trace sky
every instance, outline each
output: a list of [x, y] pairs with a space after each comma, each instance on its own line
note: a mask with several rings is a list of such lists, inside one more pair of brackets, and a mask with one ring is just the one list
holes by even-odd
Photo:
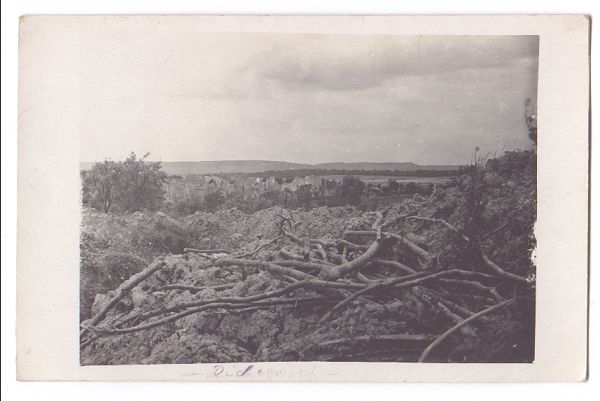
[[537, 36], [431, 36], [227, 33], [110, 31], [81, 38], [79, 77], [80, 130], [81, 161], [120, 160], [133, 150], [140, 155], [150, 152], [149, 159], [167, 161], [234, 160], [272, 160], [305, 163], [340, 162], [411, 162], [423, 164], [462, 164], [472, 159], [476, 146], [482, 153], [499, 154], [506, 150], [531, 148], [524, 119], [525, 99], [530, 98], [535, 106], [537, 97], [538, 41]]

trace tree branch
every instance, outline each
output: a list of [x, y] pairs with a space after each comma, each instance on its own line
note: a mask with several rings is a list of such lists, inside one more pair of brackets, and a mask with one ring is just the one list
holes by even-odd
[[[115, 296], [87, 323], [92, 327], [102, 320], [111, 309], [135, 287], [143, 281], [165, 266], [164, 259], [158, 258], [145, 269], [131, 277], [120, 285], [115, 292]], [[80, 337], [87, 332], [85, 328], [80, 331]]]
[[424, 362], [432, 351], [438, 345], [449, 336], [454, 333], [460, 329], [465, 325], [487, 314], [506, 306], [515, 301], [514, 297], [513, 299], [505, 301], [501, 303], [488, 308], [476, 313], [468, 318], [463, 320], [452, 327], [441, 335], [424, 350], [419, 357], [418, 362]]

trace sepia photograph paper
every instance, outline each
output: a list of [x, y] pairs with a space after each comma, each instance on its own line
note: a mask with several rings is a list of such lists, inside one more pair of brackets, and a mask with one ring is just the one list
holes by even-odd
[[579, 381], [587, 378], [589, 79], [589, 19], [584, 16], [24, 16], [20, 21], [19, 74], [17, 369], [20, 380], [315, 381], [458, 382]]

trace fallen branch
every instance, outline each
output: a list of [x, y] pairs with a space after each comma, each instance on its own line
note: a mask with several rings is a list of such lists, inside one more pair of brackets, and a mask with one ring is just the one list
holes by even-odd
[[[487, 257], [486, 253], [481, 252], [482, 258], [485, 264], [489, 267], [499, 275], [513, 281], [523, 284], [530, 284], [530, 280], [526, 278], [506, 271], [501, 268]], [[424, 217], [418, 216], [411, 216], [406, 219], [418, 220], [437, 223], [441, 224], [448, 228], [448, 229], [461, 236], [462, 239], [466, 242], [471, 242], [470, 238], [468, 237], [457, 228], [445, 220], [437, 218]]]
[[401, 271], [405, 273], [412, 274], [416, 272], [414, 269], [402, 263], [395, 261], [376, 259], [369, 263], [375, 265], [380, 265], [386, 267], [394, 268]]
[[282, 234], [287, 237], [293, 242], [303, 247], [306, 245], [306, 241], [305, 241], [298, 237], [293, 234], [287, 230], [283, 229], [282, 230]]
[[212, 303], [189, 309], [184, 311], [158, 320], [132, 327], [124, 328], [99, 327], [90, 325], [86, 326], [87, 329], [98, 335], [109, 335], [126, 334], [146, 330], [170, 323], [190, 315], [213, 309], [236, 309], [245, 308], [268, 307], [284, 304], [321, 303], [328, 301], [328, 298], [320, 297], [310, 297], [306, 298], [299, 298], [279, 299], [267, 301], [250, 303], [234, 303], [228, 302]]
[[377, 280], [374, 280], [367, 277], [363, 274], [359, 272], [357, 272], [356, 275], [357, 280], [361, 282], [362, 283], [369, 284], [373, 284], [377, 282]]
[[[383, 238], [390, 238], [394, 239], [407, 247], [412, 251], [418, 256], [424, 260], [429, 263], [434, 259], [433, 255], [418, 245], [404, 236], [394, 233], [386, 232], [382, 232], [381, 234]], [[345, 232], [344, 236], [372, 236], [377, 237], [378, 234], [377, 231], [357, 231], [351, 230]]]
[[324, 247], [320, 244], [318, 243], [313, 244], [313, 245], [315, 248], [316, 253], [320, 256], [321, 260], [327, 262], [327, 254]]
[[445, 220], [437, 218], [424, 217], [420, 216], [411, 216], [406, 218], [409, 220], [419, 220], [427, 222], [437, 223], [443, 225], [451, 231], [457, 234], [466, 242], [470, 242], [470, 238], [469, 238], [457, 228]]
[[303, 256], [289, 251], [285, 249], [281, 249], [278, 253], [279, 255], [280, 256], [284, 258], [289, 259], [300, 261], [304, 261], [304, 257]]
[[325, 315], [320, 320], [321, 324], [329, 319], [335, 312], [359, 297], [378, 289], [389, 287], [392, 287], [397, 290], [412, 287], [419, 284], [441, 278], [454, 275], [471, 277], [474, 274], [478, 274], [475, 272], [471, 272], [458, 269], [451, 269], [433, 273], [426, 271], [419, 272], [411, 275], [375, 282], [374, 283], [362, 288], [358, 291], [353, 293], [336, 305]]
[[518, 283], [527, 285], [531, 284], [530, 280], [526, 278], [506, 271], [501, 268], [487, 257], [485, 253], [481, 252], [482, 259], [486, 265], [498, 275]]
[[328, 260], [335, 264], [342, 264], [347, 262], [348, 260], [343, 254], [339, 254], [329, 251], [327, 254]]
[[300, 270], [319, 271], [330, 268], [333, 265], [326, 264], [309, 262], [298, 260], [280, 260], [273, 262], [280, 266], [288, 267], [292, 267]]
[[425, 342], [425, 343], [436, 338], [434, 335], [426, 334], [386, 334], [388, 335], [363, 336], [359, 336], [352, 338], [344, 338], [325, 341], [318, 344], [319, 347], [338, 346], [338, 345], [351, 344], [358, 342], [387, 342], [416, 343], [410, 345], [419, 345]]
[[379, 229], [381, 229], [381, 227], [384, 217], [385, 212], [387, 212], [387, 208], [385, 211], [376, 211], [376, 219], [373, 224], [372, 227], [372, 229], [376, 231]]
[[[464, 318], [454, 313], [448, 308], [440, 301], [436, 305], [442, 313], [446, 316], [453, 322], [456, 324], [461, 323]], [[467, 326], [464, 326], [460, 328], [461, 333], [472, 336], [476, 336], [476, 332], [471, 328]]]
[[279, 237], [275, 237], [266, 243], [263, 244], [258, 246], [254, 250], [247, 253], [243, 254], [236, 255], [237, 258], [248, 258], [253, 256], [263, 249], [279, 240]]
[[402, 214], [395, 217], [389, 221], [381, 225], [381, 228], [384, 229], [394, 225], [407, 217], [411, 216], [410, 215], [409, 213], [404, 213], [406, 214]]
[[[462, 318], [469, 317], [473, 315], [475, 313], [470, 310], [451, 301], [441, 298], [440, 298], [439, 302], [443, 304], [456, 314], [460, 313]], [[482, 317], [481, 321], [485, 321], [486, 319]]]
[[337, 247], [338, 246], [344, 246], [351, 250], [358, 251], [364, 251], [368, 250], [369, 246], [367, 245], [361, 245], [353, 243], [347, 240], [341, 239], [336, 242]]
[[476, 281], [465, 280], [449, 279], [440, 279], [440, 283], [443, 283], [457, 285], [461, 285], [477, 289], [485, 292], [489, 292], [497, 301], [501, 301], [505, 300], [497, 291], [494, 287], [486, 286]]
[[227, 284], [211, 286], [200, 287], [188, 285], [182, 285], [176, 284], [166, 285], [159, 288], [155, 291], [176, 290], [181, 290], [185, 291], [198, 292], [207, 289], [220, 290], [229, 289], [235, 287], [236, 283], [231, 283]]
[[506, 306], [515, 301], [515, 299], [513, 298], [483, 310], [463, 320], [457, 324], [452, 327], [441, 335], [426, 348], [421, 354], [417, 362], [424, 362], [435, 347], [437, 346], [449, 336], [454, 333], [460, 329], [465, 325], [470, 323], [480, 317]]
[[355, 259], [340, 265], [334, 266], [321, 270], [319, 278], [332, 281], [341, 278], [342, 276], [356, 271], [376, 256], [381, 247], [381, 241], [377, 238], [371, 245], [368, 250]]
[[294, 269], [290, 269], [270, 262], [258, 260], [254, 260], [230, 258], [224, 258], [215, 261], [215, 265], [232, 265], [244, 267], [251, 267], [260, 268], [277, 275], [287, 276], [299, 280], [314, 279], [314, 276]]
[[208, 249], [204, 250], [193, 248], [184, 248], [184, 253], [192, 253], [213, 254], [226, 254], [230, 253], [226, 250], [222, 249]]
[[[122, 283], [117, 289], [114, 296], [88, 323], [90, 326], [94, 326], [104, 318], [109, 311], [129, 293], [129, 291], [145, 280], [159, 270], [161, 270], [165, 265], [163, 258], [157, 258], [145, 269], [138, 273], [133, 275], [127, 280]], [[84, 327], [80, 332], [80, 337], [86, 333], [86, 329]]]
[[385, 236], [396, 240], [408, 248], [418, 256], [426, 261], [426, 265], [431, 263], [432, 260], [434, 260], [434, 256], [430, 253], [405, 237], [401, 235], [393, 233], [384, 233]]

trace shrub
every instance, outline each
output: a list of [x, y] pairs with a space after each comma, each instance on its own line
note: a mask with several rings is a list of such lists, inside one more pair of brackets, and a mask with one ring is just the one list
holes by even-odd
[[225, 198], [221, 192], [217, 191], [208, 192], [204, 197], [204, 201], [203, 208], [206, 211], [216, 211], [225, 203]]
[[122, 211], [132, 212], [144, 209], [155, 210], [159, 209], [164, 200], [164, 190], [163, 185], [167, 179], [167, 175], [162, 169], [161, 162], [148, 162], [144, 159], [150, 154], [146, 154], [143, 158], [139, 158], [132, 152], [126, 160], [121, 162], [107, 161], [94, 164], [91, 170], [82, 172], [82, 202], [107, 214], [113, 207]]

